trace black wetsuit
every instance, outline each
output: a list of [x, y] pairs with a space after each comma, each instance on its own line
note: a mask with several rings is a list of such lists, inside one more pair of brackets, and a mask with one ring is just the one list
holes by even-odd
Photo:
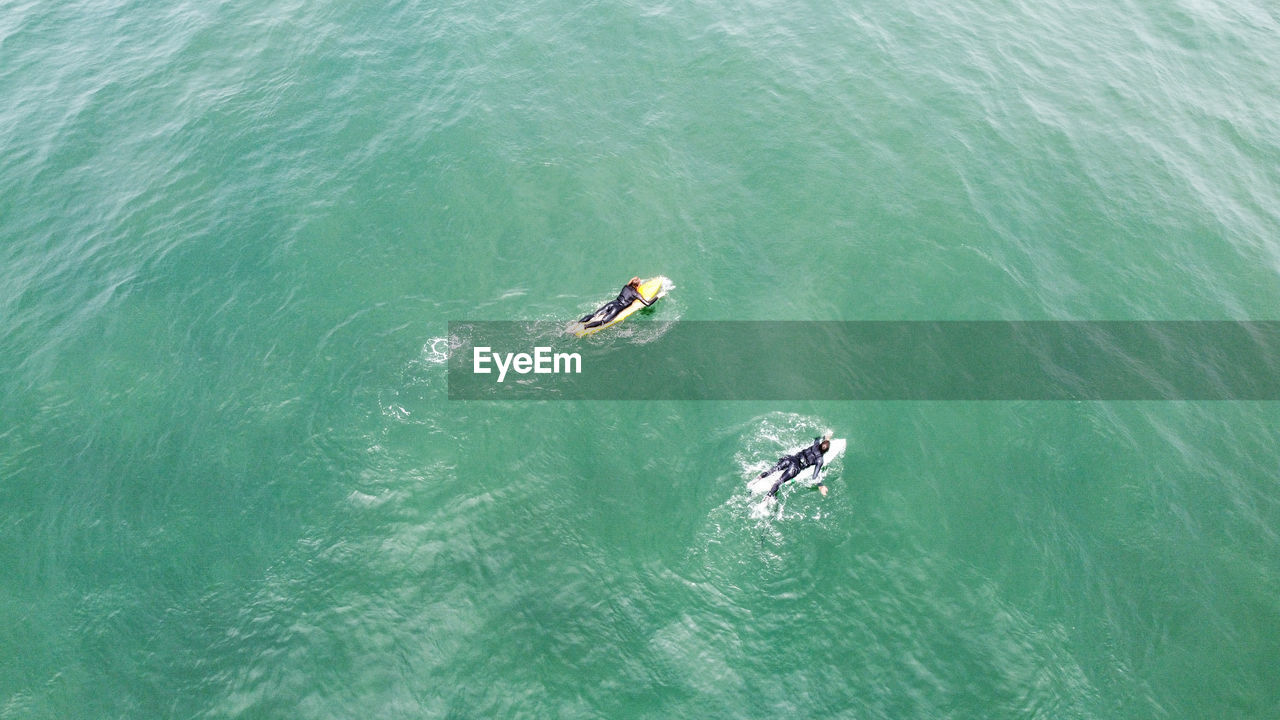
[[622, 290], [616, 299], [607, 303], [596, 311], [583, 317], [580, 321], [584, 324], [584, 328], [591, 328], [606, 324], [611, 321], [620, 313], [631, 305], [634, 301], [638, 300], [645, 306], [651, 305], [653, 301], [646, 301], [635, 288], [628, 284]]
[[768, 496], [775, 496], [781, 486], [795, 477], [804, 469], [812, 466], [814, 470], [812, 477], [817, 480], [823, 463], [823, 453], [820, 446], [824, 438], [818, 437], [811, 446], [793, 455], [783, 457], [777, 461], [774, 466], [760, 475], [762, 477], [774, 472], [781, 470], [782, 474], [768, 492]]

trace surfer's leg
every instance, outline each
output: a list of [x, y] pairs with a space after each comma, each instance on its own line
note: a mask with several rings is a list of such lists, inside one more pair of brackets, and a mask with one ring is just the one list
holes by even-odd
[[[591, 328], [606, 324], [615, 318], [621, 312], [623, 308], [618, 306], [617, 302], [610, 302], [591, 316], [583, 320], [584, 324], [584, 328]], [[588, 322], [586, 321], [592, 317], [597, 317], [598, 319]]]
[[579, 322], [586, 323], [600, 316], [608, 310], [612, 306], [612, 302], [607, 303], [596, 310], [582, 317]]
[[782, 485], [797, 476], [801, 470], [795, 463], [788, 463], [787, 467], [784, 471], [781, 476], [773, 485], [768, 493], [770, 497], [775, 496]]
[[760, 473], [758, 477], [762, 478], [783, 468], [789, 462], [787, 458], [782, 458], [775, 463], [772, 467]]

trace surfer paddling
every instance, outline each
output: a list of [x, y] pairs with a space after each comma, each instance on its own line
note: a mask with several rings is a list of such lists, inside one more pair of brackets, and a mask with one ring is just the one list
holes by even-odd
[[638, 289], [641, 283], [640, 277], [633, 277], [622, 289], [617, 298], [607, 303], [596, 311], [583, 317], [579, 322], [583, 324], [583, 330], [597, 327], [607, 324], [638, 300], [645, 306], [651, 305], [657, 298], [646, 301]]
[[[813, 444], [797, 453], [780, 458], [772, 468], [760, 473], [759, 478], [763, 478], [772, 473], [781, 471], [781, 474], [768, 492], [768, 497], [774, 497], [782, 485], [797, 476], [803, 470], [809, 467], [814, 467], [812, 478], [817, 480], [823, 464], [824, 454], [830, 449], [831, 432], [825, 436], [815, 438]], [[817, 486], [823, 495], [827, 495], [827, 487], [819, 481]]]

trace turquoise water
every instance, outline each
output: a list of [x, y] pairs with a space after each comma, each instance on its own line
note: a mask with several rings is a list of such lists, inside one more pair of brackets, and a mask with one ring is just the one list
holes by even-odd
[[[590, 310], [632, 275], [667, 274], [677, 285], [652, 320], [1167, 320], [1278, 319], [1280, 279], [1280, 15], [1258, 0], [1151, 3], [592, 3], [456, 4], [16, 2], [0, 9], [0, 718], [454, 717], [1269, 718], [1280, 716], [1280, 408], [1265, 402], [693, 402], [467, 403], [446, 399], [447, 321], [570, 318]], [[743, 492], [746, 475], [827, 428], [850, 440], [848, 453], [828, 471], [829, 497], [795, 486], [763, 509]]]

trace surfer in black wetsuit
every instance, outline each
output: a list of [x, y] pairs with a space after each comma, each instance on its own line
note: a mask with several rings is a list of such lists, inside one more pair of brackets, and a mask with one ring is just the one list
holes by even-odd
[[596, 311], [583, 317], [580, 321], [585, 329], [593, 328], [609, 323], [620, 313], [630, 306], [634, 301], [638, 300], [645, 306], [651, 305], [653, 301], [647, 301], [638, 293], [638, 288], [641, 282], [639, 277], [633, 277], [623, 288], [616, 299], [607, 303]]
[[[823, 464], [823, 457], [830, 447], [829, 437], [817, 437], [811, 445], [798, 453], [780, 458], [774, 466], [758, 475], [762, 478], [774, 472], [781, 471], [781, 475], [768, 492], [769, 497], [775, 496], [782, 485], [795, 477], [804, 469], [811, 466], [814, 468], [813, 479], [817, 479]], [[819, 480], [818, 487], [825, 497], [827, 488]]]

